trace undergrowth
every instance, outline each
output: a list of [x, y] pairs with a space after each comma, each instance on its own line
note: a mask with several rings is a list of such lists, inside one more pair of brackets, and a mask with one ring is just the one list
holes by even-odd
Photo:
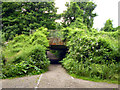
[[2, 58], [2, 78], [7, 78], [21, 76], [26, 75], [30, 75], [39, 74], [43, 72], [47, 71], [47, 68], [50, 63], [50, 62], [46, 56], [46, 50], [49, 45], [49, 43], [47, 39], [47, 35], [50, 33], [48, 33], [46, 28], [41, 27], [32, 34], [28, 36], [24, 35], [21, 35], [14, 37], [15, 38], [7, 43], [9, 44], [5, 44], [7, 45], [3, 47]]
[[[88, 30], [78, 29], [77, 28], [73, 30], [74, 29], [68, 28], [64, 28], [62, 31], [64, 38], [63, 36], [63, 40], [67, 41], [67, 45], [69, 49], [67, 54], [65, 58], [61, 61], [64, 68], [71, 74], [75, 74], [76, 76], [83, 77], [87, 77], [96, 79], [107, 80], [113, 80], [118, 81], [119, 75], [118, 77], [118, 73], [120, 72], [120, 61], [119, 63], [120, 54], [118, 48], [118, 41], [116, 38], [118, 34], [118, 32], [117, 31], [112, 33], [113, 32], [108, 33], [104, 32], [96, 32], [98, 31], [91, 32], [93, 31], [89, 32]], [[98, 34], [99, 33], [101, 34]]]

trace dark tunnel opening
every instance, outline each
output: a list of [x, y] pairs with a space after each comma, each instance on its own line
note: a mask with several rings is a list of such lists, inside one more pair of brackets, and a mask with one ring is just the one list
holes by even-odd
[[49, 58], [50, 62], [50, 64], [61, 64], [60, 60], [61, 61], [64, 57], [65, 58], [67, 51], [68, 50], [47, 50], [46, 55], [47, 53], [47, 58]]

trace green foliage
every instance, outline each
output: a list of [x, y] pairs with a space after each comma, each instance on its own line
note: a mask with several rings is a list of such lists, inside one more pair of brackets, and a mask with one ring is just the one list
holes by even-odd
[[62, 16], [64, 17], [64, 24], [63, 22], [64, 27], [70, 26], [72, 23], [73, 22], [75, 22], [77, 18], [81, 19], [82, 17], [83, 21], [83, 25], [84, 23], [86, 25], [88, 29], [92, 28], [93, 24], [94, 17], [97, 15], [94, 13], [93, 12], [94, 8], [95, 10], [96, 5], [92, 2], [70, 2], [70, 4], [68, 3], [66, 3], [67, 9], [68, 10], [64, 12]]
[[[33, 35], [30, 36], [31, 38], [30, 38], [30, 44], [35, 45], [35, 44], [41, 44], [44, 45], [45, 47], [48, 47], [49, 46], [49, 43], [48, 43], [47, 36], [46, 35], [48, 35], [47, 29], [44, 30], [43, 29], [40, 29], [35, 32]], [[41, 30], [40, 32], [39, 30]], [[46, 35], [45, 35], [46, 34]]]
[[[105, 79], [118, 80], [118, 74], [120, 71], [120, 64], [119, 60], [120, 56], [120, 49], [118, 46], [118, 39], [120, 34], [119, 30], [118, 32], [119, 27], [113, 29], [113, 25], [111, 20], [110, 19], [106, 21], [105, 25], [101, 30], [99, 33], [96, 29], [92, 28], [94, 17], [97, 15], [92, 11], [95, 9], [96, 5], [92, 2], [74, 2], [66, 3], [67, 9], [62, 15], [64, 21], [61, 26], [61, 24], [55, 22], [55, 20], [61, 17], [61, 14], [59, 15], [56, 14], [57, 10], [57, 8], [55, 8], [55, 3], [53, 2], [3, 2], [2, 5], [2, 20], [3, 28], [1, 34], [2, 32], [2, 37], [4, 41], [9, 40], [8, 44], [4, 44], [4, 42], [0, 43], [0, 44], [3, 48], [3, 52], [1, 48], [0, 48], [2, 56], [2, 60], [1, 65], [3, 66], [2, 71], [3, 72], [2, 77], [3, 78], [13, 77], [27, 75], [38, 74], [43, 72], [46, 71], [48, 66], [50, 62], [46, 56], [46, 50], [49, 45], [47, 38], [49, 34], [49, 33], [46, 28], [51, 29], [59, 29], [51, 35], [59, 36], [64, 41], [65, 41], [69, 49], [67, 54], [66, 56], [62, 61], [63, 65], [70, 74], [74, 74], [80, 76], [84, 76], [99, 79]], [[57, 52], [52, 52], [54, 53], [60, 57], [61, 57], [61, 53], [65, 52], [63, 51], [55, 51]], [[65, 28], [62, 27], [67, 27]]]
[[108, 21], [107, 19], [103, 28], [101, 28], [101, 31], [109, 32], [113, 32], [117, 30], [116, 28], [113, 28], [112, 20], [108, 19]]
[[[85, 30], [77, 29], [71, 30], [73, 29], [68, 28], [63, 30], [64, 38], [67, 42], [67, 45], [69, 48], [68, 52], [66, 56], [62, 61], [63, 66], [65, 67], [70, 74], [75, 74], [79, 76], [92, 77], [90, 78], [105, 79], [118, 80], [118, 74], [120, 66], [119, 63], [120, 63], [119, 61], [120, 55], [118, 51], [118, 44], [117, 40], [113, 37], [106, 34], [105, 36], [105, 33], [102, 37], [102, 35], [98, 35], [94, 36], [94, 34], [98, 33], [96, 30], [92, 29], [91, 32], [85, 32]], [[90, 33], [92, 32], [93, 34]]]
[[2, 71], [3, 73], [3, 77], [1, 78], [4, 78], [20, 76], [26, 75], [39, 74], [47, 70], [47, 68], [50, 62], [47, 58], [46, 55], [46, 50], [49, 45], [49, 43], [46, 36], [48, 33], [47, 34], [47, 29], [46, 29], [42, 27], [43, 28], [40, 28], [35, 32], [29, 36], [24, 35], [24, 34], [17, 36], [11, 41], [7, 44], [5, 48], [3, 48], [4, 50], [2, 54], [3, 54], [4, 62], [6, 59], [5, 65], [4, 63]]
[[42, 26], [47, 28], [50, 29], [54, 29], [56, 28], [56, 24], [55, 20], [58, 18], [56, 12], [57, 12], [57, 8], [55, 8], [55, 3], [53, 2], [3, 2], [2, 5], [2, 22], [3, 26], [2, 31], [4, 34], [4, 36], [5, 40], [9, 40], [13, 39], [13, 36], [14, 38], [16, 34], [21, 35], [19, 34], [24, 34], [29, 35], [29, 32], [32, 31], [36, 30], [37, 28], [42, 27]]
[[79, 18], [78, 18], [73, 22], [71, 23], [70, 27], [73, 28], [77, 28], [86, 29], [87, 31], [87, 26], [86, 26], [83, 24], [83, 20]]
[[45, 49], [46, 51], [45, 47], [44, 47], [40, 45], [34, 45], [36, 46], [31, 46], [27, 47], [24, 51], [23, 49], [20, 53], [17, 53], [17, 56], [14, 57], [12, 62], [7, 63], [3, 68], [3, 70], [2, 71], [4, 76], [2, 77], [4, 78], [8, 77], [12, 77], [24, 75], [33, 74], [37, 74], [41, 73], [46, 70], [47, 70], [47, 68], [49, 64], [49, 62], [47, 58], [46, 60]]
[[109, 32], [101, 31], [92, 33], [92, 35], [96, 36], [94, 37], [98, 36], [101, 36], [106, 37], [107, 36], [111, 38], [111, 39], [115, 39], [118, 40], [118, 35], [119, 37], [120, 33], [118, 30], [113, 32]]
[[56, 25], [56, 29], [59, 30], [60, 30], [64, 27], [60, 24], [62, 23], [57, 23]]
[[69, 41], [70, 39], [71, 38], [75, 36], [73, 35], [77, 35], [75, 34], [79, 32], [79, 35], [84, 35], [86, 31], [87, 32], [89, 31], [87, 30], [75, 28], [71, 28], [67, 27], [68, 28], [64, 28], [61, 30], [63, 38], [61, 38], [65, 41]]

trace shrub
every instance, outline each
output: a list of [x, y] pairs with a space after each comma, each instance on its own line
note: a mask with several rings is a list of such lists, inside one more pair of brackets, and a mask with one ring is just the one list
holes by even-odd
[[[118, 58], [120, 58], [120, 55], [118, 51], [118, 45], [117, 47], [118, 42], [117, 42], [114, 37], [113, 40], [116, 42], [111, 41], [110, 37], [106, 36], [106, 37], [101, 36], [103, 35], [96, 36], [95, 37], [93, 33], [92, 36], [88, 31], [87, 33], [83, 30], [79, 30], [81, 29], [75, 30], [67, 29], [68, 32], [64, 38], [66, 38], [67, 42], [67, 45], [69, 48], [68, 52], [66, 56], [62, 61], [63, 66], [66, 68], [69, 73], [73, 74], [73, 73], [79, 76], [84, 76], [93, 78], [104, 79], [111, 79], [118, 80], [119, 65], [119, 61]], [[69, 36], [70, 35], [72, 36]]]
[[[7, 59], [6, 64], [7, 65], [3, 65], [3, 69], [2, 70], [3, 74], [2, 78], [14, 77], [19, 76], [35, 74], [38, 74], [46, 71], [48, 66], [50, 63], [50, 62], [46, 56], [46, 50], [49, 45], [49, 43], [47, 39], [47, 29], [44, 30], [44, 28], [40, 28], [35, 32], [29, 36], [23, 35], [16, 36], [13, 40], [8, 43], [8, 44], [4, 49], [4, 50], [3, 54], [5, 55], [4, 58]], [[42, 29], [41, 32], [39, 29]]]
[[46, 56], [45, 52], [46, 48], [40, 45], [34, 45], [36, 46], [31, 46], [26, 48], [26, 49], [21, 51], [21, 53], [20, 53], [16, 56], [13, 58], [13, 61], [5, 66], [4, 67], [3, 72], [4, 76], [9, 77], [19, 76], [22, 75], [27, 74], [25, 75], [32, 74], [37, 74], [47, 70], [47, 68], [50, 62], [49, 61], [46, 57]]

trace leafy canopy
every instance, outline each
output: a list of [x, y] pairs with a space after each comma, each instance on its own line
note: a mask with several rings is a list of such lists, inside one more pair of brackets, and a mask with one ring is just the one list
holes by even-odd
[[83, 19], [83, 23], [87, 26], [88, 29], [92, 28], [93, 24], [94, 17], [96, 16], [96, 13], [93, 13], [94, 8], [95, 10], [96, 5], [92, 2], [70, 2], [70, 4], [68, 3], [66, 3], [67, 9], [68, 10], [64, 12], [62, 16], [64, 17], [64, 24], [63, 22], [64, 27], [70, 26], [72, 23], [73, 21], [74, 23], [76, 19], [78, 18], [82, 19], [81, 18]]
[[47, 28], [50, 29], [55, 29], [56, 27], [56, 23], [55, 21], [57, 17], [58, 19], [56, 12], [57, 12], [57, 8], [55, 8], [55, 3], [53, 2], [3, 2], [2, 5], [2, 20], [3, 28], [2, 30], [4, 34], [5, 40], [8, 40], [13, 39], [13, 38], [16, 34], [21, 35], [19, 34], [24, 34], [28, 35], [31, 30], [34, 30], [42, 26]]
[[113, 22], [112, 24], [113, 21], [109, 19], [107, 20], [106, 21], [103, 28], [101, 28], [101, 31], [110, 32], [116, 31], [118, 29], [114, 28], [113, 27]]

